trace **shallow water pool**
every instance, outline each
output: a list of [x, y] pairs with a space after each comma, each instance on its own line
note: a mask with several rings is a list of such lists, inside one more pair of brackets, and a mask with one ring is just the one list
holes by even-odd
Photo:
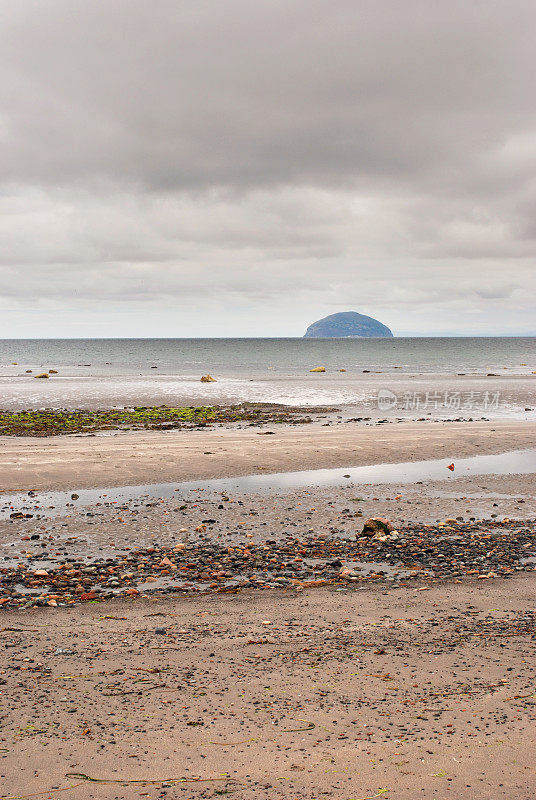
[[[90, 506], [103, 509], [110, 505], [116, 507], [135, 500], [153, 500], [175, 498], [179, 501], [198, 491], [233, 493], [281, 492], [287, 490], [389, 484], [408, 484], [429, 481], [444, 481], [451, 484], [460, 478], [481, 475], [507, 475], [536, 473], [536, 449], [526, 449], [491, 455], [485, 455], [451, 460], [445, 459], [423, 461], [379, 464], [367, 466], [254, 475], [224, 479], [92, 489], [72, 490], [68, 492], [36, 492], [29, 496], [28, 492], [2, 495], [0, 502], [0, 519], [5, 519], [15, 512], [29, 513], [36, 517], [48, 517], [69, 514], [76, 508]], [[452, 472], [448, 467], [452, 462], [455, 466]], [[71, 499], [71, 494], [79, 495], [75, 500]]]

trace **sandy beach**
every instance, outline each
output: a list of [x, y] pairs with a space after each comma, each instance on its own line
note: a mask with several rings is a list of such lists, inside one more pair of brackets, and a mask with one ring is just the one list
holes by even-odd
[[50, 798], [214, 798], [223, 794], [241, 800], [257, 798], [383, 798], [395, 800], [462, 798], [534, 798], [534, 578], [524, 575], [509, 582], [444, 585], [424, 591], [403, 589], [336, 592], [326, 589], [173, 600], [158, 598], [4, 615], [2, 673], [2, 796], [19, 797], [40, 793]]
[[[111, 433], [107, 435], [1, 439], [0, 483], [4, 491], [36, 490], [36, 497], [25, 497], [30, 518], [0, 520], [3, 646], [0, 674], [2, 696], [1, 797], [42, 796], [84, 798], [263, 798], [385, 798], [389, 800], [533, 797], [536, 783], [532, 761], [534, 629], [536, 475], [446, 475], [443, 480], [293, 489], [258, 493], [191, 489], [178, 497], [137, 496], [118, 502], [104, 493], [90, 506], [68, 501], [77, 489], [199, 480], [252, 474], [445, 458], [445, 464], [476, 454], [495, 454], [534, 446], [535, 426], [527, 421], [432, 422], [362, 425], [330, 419], [330, 425], [227, 427], [187, 431]], [[394, 542], [356, 540], [367, 516], [388, 517], [401, 533]], [[40, 504], [39, 491], [66, 490], [68, 499], [51, 509]]]
[[452, 459], [478, 454], [489, 454], [532, 447], [536, 441], [536, 423], [512, 420], [495, 420], [491, 422], [405, 422], [366, 426], [355, 423], [341, 423], [326, 427], [315, 425], [296, 427], [267, 426], [260, 429], [232, 429], [218, 428], [187, 431], [115, 433], [93, 436], [64, 436], [45, 438], [3, 437], [0, 443], [0, 488], [3, 492], [30, 489], [69, 489], [221, 478], [264, 472], [278, 472], [443, 458]]

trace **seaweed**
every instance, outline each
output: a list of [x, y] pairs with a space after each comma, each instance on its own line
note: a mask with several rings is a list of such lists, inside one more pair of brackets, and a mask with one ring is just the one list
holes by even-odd
[[56, 409], [9, 411], [0, 409], [0, 435], [23, 436], [51, 436], [61, 434], [88, 433], [105, 430], [122, 430], [143, 429], [166, 430], [177, 428], [203, 427], [217, 423], [225, 423], [248, 422], [252, 424], [287, 422], [302, 423], [311, 421], [309, 416], [303, 417], [303, 409], [289, 409], [282, 406], [245, 403], [241, 405], [229, 406], [193, 406], [189, 407], [141, 406], [120, 409], [78, 410]]

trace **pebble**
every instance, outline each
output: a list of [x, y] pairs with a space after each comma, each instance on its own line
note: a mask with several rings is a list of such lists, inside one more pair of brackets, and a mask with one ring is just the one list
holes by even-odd
[[44, 554], [29, 556], [24, 563], [0, 568], [0, 605], [18, 607], [71, 605], [78, 602], [102, 600], [116, 596], [162, 593], [232, 592], [276, 588], [283, 589], [317, 585], [347, 586], [381, 582], [411, 586], [413, 582], [459, 581], [469, 579], [488, 580], [534, 569], [536, 553], [536, 526], [534, 521], [493, 520], [466, 522], [449, 520], [449, 526], [416, 524], [398, 527], [397, 536], [361, 537], [356, 540], [310, 534], [304, 537], [268, 538], [257, 543], [250, 540], [241, 544], [211, 540], [203, 531], [198, 540], [178, 547], [154, 545], [87, 562], [80, 557], [67, 559], [64, 554], [48, 554], [47, 569], [32, 567], [32, 560], [43, 559]]

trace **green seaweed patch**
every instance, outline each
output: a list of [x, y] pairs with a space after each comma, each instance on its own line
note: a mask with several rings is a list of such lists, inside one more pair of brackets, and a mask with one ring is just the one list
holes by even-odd
[[111, 429], [147, 428], [202, 424], [212, 421], [216, 411], [211, 407], [193, 407], [173, 408], [151, 407], [136, 407], [134, 408], [95, 410], [32, 410], [16, 412], [0, 411], [0, 435], [22, 435], [43, 436], [67, 433], [84, 432]]
[[12, 412], [0, 410], [0, 435], [23, 436], [46, 436], [79, 433], [88, 433], [105, 430], [122, 430], [143, 429], [164, 430], [199, 427], [216, 424], [247, 422], [252, 425], [271, 423], [291, 422], [295, 424], [313, 421], [310, 416], [303, 416], [303, 410], [265, 404], [244, 403], [236, 406], [194, 406], [190, 407], [140, 406], [119, 409], [79, 410], [29, 410]]

